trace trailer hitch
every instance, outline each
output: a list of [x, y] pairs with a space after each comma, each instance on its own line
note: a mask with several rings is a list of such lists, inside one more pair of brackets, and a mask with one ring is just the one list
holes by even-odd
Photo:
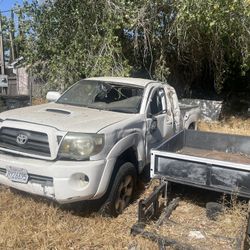
[[[177, 249], [193, 249], [191, 246], [181, 244], [175, 240], [171, 239], [149, 231], [145, 231], [146, 223], [152, 219], [157, 219], [156, 224], [159, 227], [163, 223], [165, 219], [169, 217], [174, 209], [178, 206], [180, 198], [178, 197], [174, 199], [170, 202], [167, 207], [167, 190], [168, 182], [161, 178], [161, 184], [157, 187], [153, 191], [148, 198], [139, 201], [138, 212], [138, 221], [131, 228], [131, 233], [133, 236], [140, 235], [145, 238], [149, 239], [155, 242], [159, 245], [159, 249], [165, 249], [166, 246], [173, 246]], [[160, 197], [164, 198], [164, 203], [165, 208], [161, 210], [161, 205], [159, 201]]]
[[160, 205], [159, 200], [160, 196], [166, 199], [167, 191], [167, 182], [163, 181], [162, 182], [150, 195], [147, 199], [143, 199], [139, 201], [138, 212], [138, 223], [143, 223], [151, 219], [156, 219], [160, 212]]

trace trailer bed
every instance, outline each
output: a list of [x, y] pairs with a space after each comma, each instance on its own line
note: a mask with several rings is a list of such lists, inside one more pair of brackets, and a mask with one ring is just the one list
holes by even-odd
[[166, 141], [158, 148], [151, 151], [151, 177], [163, 178], [169, 181], [202, 188], [231, 194], [233, 193], [239, 196], [250, 198], [250, 136], [245, 136], [233, 135], [198, 131], [192, 130], [184, 130]]
[[189, 147], [184, 147], [180, 150], [176, 152], [179, 154], [189, 155], [192, 156], [201, 157], [218, 160], [227, 161], [237, 163], [246, 164], [250, 164], [250, 156], [244, 154], [236, 153], [230, 153], [213, 150], [208, 150], [195, 148]]

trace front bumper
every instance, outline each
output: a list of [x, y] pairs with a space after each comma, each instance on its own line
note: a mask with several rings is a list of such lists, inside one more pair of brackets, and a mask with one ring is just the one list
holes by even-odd
[[[75, 161], [49, 161], [23, 157], [15, 156], [3, 153], [0, 153], [0, 184], [6, 185], [22, 191], [50, 198], [60, 203], [69, 203], [84, 200], [89, 200], [98, 197], [100, 197], [105, 190], [99, 188], [103, 173], [105, 168], [109, 163], [105, 160], [93, 161], [83, 161], [79, 162]], [[13, 182], [6, 177], [6, 167], [24, 168], [28, 173], [28, 182], [26, 183]]]

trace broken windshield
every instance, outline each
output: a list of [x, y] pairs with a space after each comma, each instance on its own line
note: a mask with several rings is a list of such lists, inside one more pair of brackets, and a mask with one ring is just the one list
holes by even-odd
[[57, 103], [73, 105], [105, 110], [120, 112], [131, 113], [138, 113], [140, 109], [141, 102], [144, 89], [136, 86], [124, 85], [121, 83], [110, 82], [90, 80], [81, 80], [74, 85], [67, 91], [58, 99]]

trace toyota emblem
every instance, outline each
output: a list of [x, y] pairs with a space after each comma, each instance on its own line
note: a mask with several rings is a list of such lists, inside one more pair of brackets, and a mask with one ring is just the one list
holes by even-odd
[[28, 140], [28, 136], [27, 136], [23, 134], [19, 134], [16, 139], [16, 142], [21, 145], [22, 145], [26, 144]]

